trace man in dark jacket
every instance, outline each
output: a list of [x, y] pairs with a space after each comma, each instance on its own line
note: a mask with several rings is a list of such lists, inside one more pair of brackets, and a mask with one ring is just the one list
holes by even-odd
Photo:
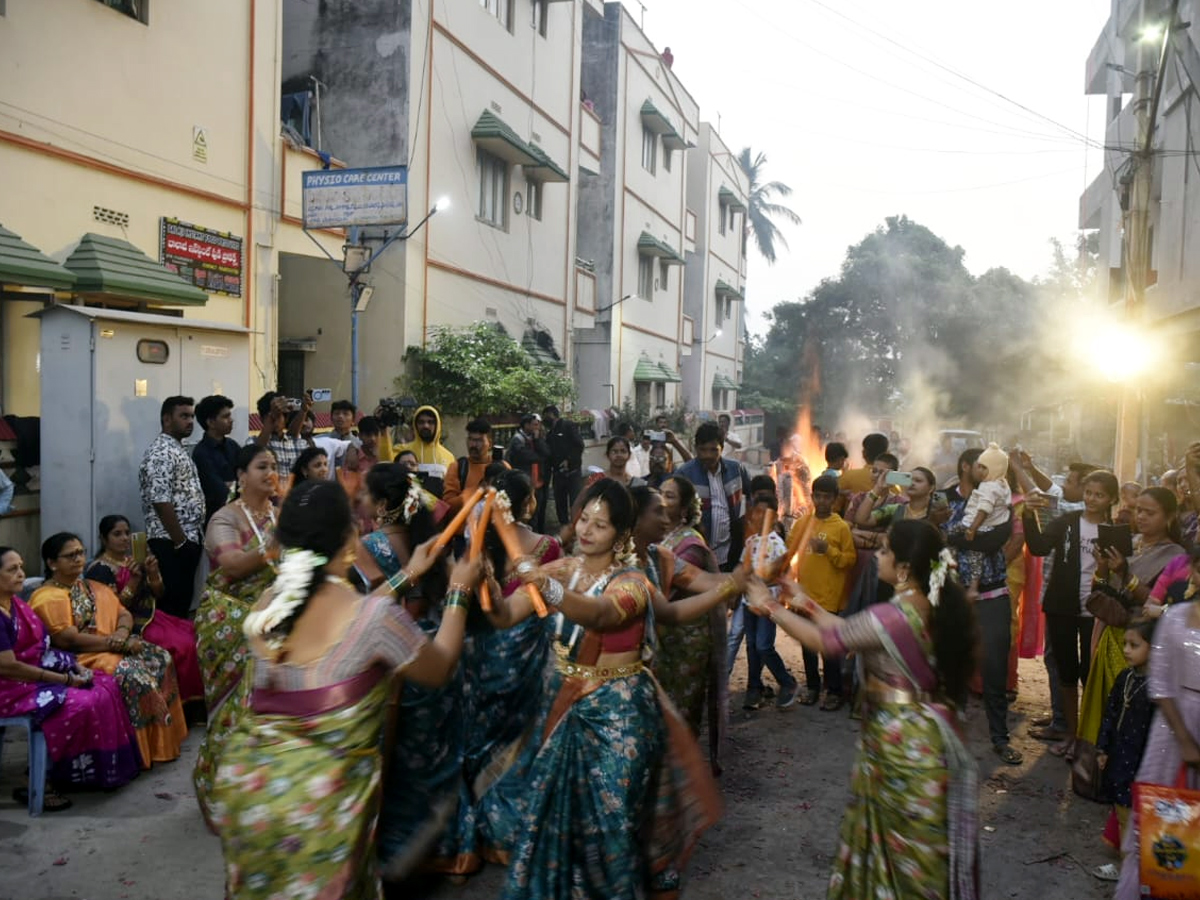
[[1033, 555], [1041, 557], [1054, 553], [1055, 561], [1044, 596], [1047, 637], [1053, 649], [1061, 689], [1066, 732], [1064, 741], [1051, 749], [1057, 756], [1071, 751], [1077, 730], [1079, 713], [1079, 686], [1086, 683], [1089, 668], [1094, 617], [1087, 611], [1085, 604], [1092, 591], [1092, 582], [1096, 569], [1094, 552], [1100, 525], [1110, 521], [1111, 506], [1118, 501], [1119, 483], [1111, 472], [1096, 470], [1083, 479], [1084, 511], [1066, 513], [1048, 523], [1043, 532], [1028, 500], [1023, 517], [1026, 543]]
[[746, 512], [746, 499], [750, 494], [750, 477], [740, 462], [723, 457], [724, 437], [717, 423], [705, 422], [698, 427], [694, 439], [695, 457], [680, 467], [675, 474], [692, 482], [701, 501], [701, 520], [699, 528], [713, 552], [722, 571], [731, 571], [740, 556], [744, 540], [743, 519]]
[[550, 456], [549, 464], [553, 475], [553, 490], [557, 519], [560, 526], [568, 521], [571, 508], [581, 489], [582, 482], [581, 473], [584, 445], [577, 424], [561, 417], [558, 407], [550, 405], [543, 410], [543, 424]]
[[542, 417], [535, 413], [527, 413], [521, 417], [519, 429], [510, 441], [505, 460], [514, 468], [527, 474], [531, 478], [538, 507], [534, 515], [533, 528], [539, 533], [544, 533], [548, 486], [550, 451], [542, 434]]

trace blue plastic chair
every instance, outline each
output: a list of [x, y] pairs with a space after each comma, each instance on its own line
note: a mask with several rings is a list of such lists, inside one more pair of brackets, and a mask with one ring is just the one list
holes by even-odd
[[2, 753], [4, 727], [13, 726], [25, 728], [28, 734], [29, 755], [28, 804], [29, 815], [34, 817], [42, 815], [43, 810], [47, 762], [47, 752], [44, 734], [34, 725], [31, 716], [18, 716], [9, 718], [0, 718], [0, 753]]

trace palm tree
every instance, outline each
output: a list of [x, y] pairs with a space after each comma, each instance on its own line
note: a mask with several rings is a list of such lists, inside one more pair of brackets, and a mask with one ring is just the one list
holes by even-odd
[[795, 225], [801, 224], [801, 218], [788, 207], [771, 201], [774, 195], [784, 199], [792, 194], [792, 189], [787, 185], [777, 181], [763, 182], [767, 159], [766, 154], [760, 151], [755, 156], [748, 146], [740, 151], [738, 160], [749, 181], [749, 202], [747, 214], [747, 236], [753, 234], [758, 250], [770, 265], [777, 261], [776, 242], [787, 248], [787, 243], [778, 227], [772, 219], [778, 218]]

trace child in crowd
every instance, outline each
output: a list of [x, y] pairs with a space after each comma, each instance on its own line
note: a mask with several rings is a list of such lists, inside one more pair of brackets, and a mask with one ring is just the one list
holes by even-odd
[[839, 477], [848, 464], [849, 454], [845, 445], [839, 442], [831, 442], [825, 446], [824, 452], [827, 468], [821, 475], [831, 475], [835, 477]]
[[1122, 484], [1120, 488], [1120, 506], [1114, 518], [1115, 523], [1129, 525], [1135, 534], [1137, 532], [1134, 511], [1137, 499], [1143, 491], [1143, 487], [1136, 481], [1130, 481]]
[[[1137, 619], [1128, 626], [1124, 642], [1124, 658], [1128, 665], [1119, 675], [1109, 696], [1097, 743], [1098, 760], [1102, 771], [1100, 800], [1112, 804], [1112, 809], [1102, 838], [1115, 849], [1119, 849], [1121, 831], [1127, 826], [1131, 803], [1131, 789], [1148, 738], [1155, 705], [1147, 694], [1147, 668], [1156, 619]], [[1095, 868], [1092, 873], [1103, 880], [1116, 881], [1120, 870], [1113, 862]]]
[[[857, 554], [849, 525], [832, 509], [839, 496], [839, 480], [831, 475], [822, 475], [812, 483], [813, 512], [795, 523], [792, 534], [802, 537], [807, 533], [809, 538], [796, 572], [796, 580], [806, 593], [826, 611], [836, 614], [843, 610], [846, 594], [846, 578], [855, 565]], [[820, 708], [825, 711], [837, 711], [844, 704], [841, 659], [824, 657], [825, 699]], [[817, 653], [805, 649], [803, 654], [806, 672], [807, 696], [800, 702], [810, 705], [816, 703], [820, 695], [821, 675]]]
[[[1007, 480], [1008, 457], [994, 441], [981, 453], [972, 470], [972, 480], [974, 487], [967, 501], [962, 520], [966, 538], [973, 541], [979, 531], [990, 531], [1007, 523], [1011, 515], [1012, 493]], [[960, 562], [965, 570], [959, 574], [964, 585], [973, 585], [982, 575], [983, 553], [967, 550], [960, 553]]]
[[[776, 626], [772, 621], [753, 612], [742, 599], [734, 617], [740, 615], [747, 648], [747, 689], [742, 709], [755, 710], [762, 705], [765, 692], [762, 682], [762, 671], [765, 666], [779, 684], [779, 691], [775, 704], [777, 708], [786, 708], [796, 700], [799, 689], [796, 679], [790, 674], [775, 647]], [[763, 521], [768, 512], [778, 512], [778, 501], [772, 488], [753, 492], [751, 508], [745, 520], [747, 538], [744, 544], [741, 565], [751, 567], [758, 563]], [[767, 544], [761, 559], [762, 566], [768, 566], [783, 557], [788, 550], [777, 525], [766, 536]], [[731, 647], [728, 666], [731, 670], [736, 656], [736, 647]], [[779, 587], [771, 587], [772, 596], [778, 597]]]

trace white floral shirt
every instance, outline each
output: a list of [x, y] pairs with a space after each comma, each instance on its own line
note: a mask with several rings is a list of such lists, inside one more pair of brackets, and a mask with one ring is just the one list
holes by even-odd
[[197, 470], [191, 457], [179, 441], [161, 432], [144, 454], [139, 471], [139, 480], [143, 510], [148, 539], [171, 539], [154, 508], [155, 503], [173, 503], [176, 516], [187, 539], [199, 543], [202, 537], [205, 511], [205, 498]]

